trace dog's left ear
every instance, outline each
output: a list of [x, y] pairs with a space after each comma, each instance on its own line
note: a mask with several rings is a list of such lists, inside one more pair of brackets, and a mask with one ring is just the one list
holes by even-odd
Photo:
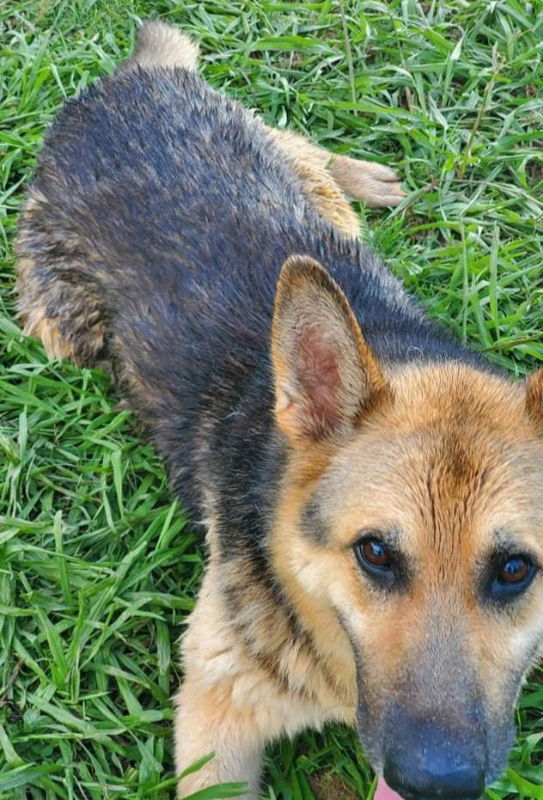
[[278, 426], [294, 444], [307, 444], [351, 428], [387, 394], [387, 387], [377, 359], [365, 341], [351, 308], [342, 290], [319, 263], [307, 256], [292, 256], [283, 264], [276, 294], [272, 334], [272, 358], [274, 371], [276, 400], [275, 413]]
[[526, 382], [526, 407], [529, 415], [533, 421], [543, 429], [543, 368], [539, 368], [536, 372], [529, 376]]

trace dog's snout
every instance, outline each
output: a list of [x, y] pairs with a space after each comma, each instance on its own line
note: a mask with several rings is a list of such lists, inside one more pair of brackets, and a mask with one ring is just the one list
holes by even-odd
[[469, 731], [455, 732], [448, 731], [429, 723], [414, 720], [400, 726], [399, 736], [387, 750], [384, 768], [384, 777], [389, 786], [407, 800], [477, 800], [483, 793], [485, 785], [484, 766]]

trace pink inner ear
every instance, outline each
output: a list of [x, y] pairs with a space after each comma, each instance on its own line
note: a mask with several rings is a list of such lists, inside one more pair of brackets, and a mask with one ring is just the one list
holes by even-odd
[[388, 786], [383, 778], [379, 778], [374, 796], [374, 800], [402, 800], [401, 796], [395, 792]]
[[299, 335], [298, 342], [299, 350], [297, 368], [297, 378], [306, 403], [306, 412], [312, 419], [313, 423], [327, 427], [337, 422], [340, 415], [340, 401], [338, 389], [340, 388], [339, 359], [338, 349], [329, 340], [324, 327], [317, 324], [305, 325]]

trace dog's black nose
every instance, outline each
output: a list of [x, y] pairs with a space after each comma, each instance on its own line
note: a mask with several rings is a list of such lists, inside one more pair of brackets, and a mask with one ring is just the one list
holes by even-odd
[[401, 759], [389, 760], [385, 763], [384, 776], [388, 785], [406, 800], [477, 800], [484, 792], [484, 776], [482, 771], [477, 765], [471, 764], [461, 765], [451, 771], [446, 771], [430, 761], [423, 767], [415, 767], [406, 759], [404, 764]]
[[393, 746], [387, 749], [384, 770], [384, 778], [389, 786], [407, 800], [477, 800], [483, 793], [485, 786], [484, 771], [481, 763], [474, 753], [475, 748], [470, 746], [469, 736], [464, 738], [461, 733], [454, 735], [435, 726], [422, 722], [410, 736], [404, 736], [394, 742]]

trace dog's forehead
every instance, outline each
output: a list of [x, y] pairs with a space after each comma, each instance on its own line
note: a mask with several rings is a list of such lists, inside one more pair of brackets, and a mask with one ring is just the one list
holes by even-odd
[[532, 538], [537, 549], [543, 548], [543, 442], [519, 430], [515, 436], [508, 423], [503, 427], [457, 416], [452, 420], [445, 415], [438, 419], [433, 416], [424, 424], [419, 420], [398, 430], [386, 423], [362, 430], [347, 446], [337, 453], [322, 480], [319, 493], [322, 512], [332, 528], [344, 531], [342, 537], [355, 536], [358, 529], [395, 530], [411, 537], [472, 531], [480, 547], [490, 548], [497, 531], [529, 546]]

